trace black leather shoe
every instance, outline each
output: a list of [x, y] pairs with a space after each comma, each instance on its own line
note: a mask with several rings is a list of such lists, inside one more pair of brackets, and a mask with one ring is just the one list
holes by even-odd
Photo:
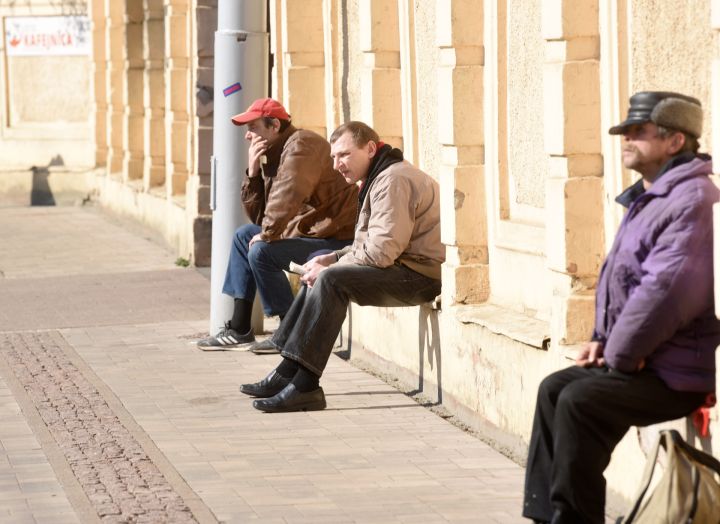
[[322, 386], [310, 392], [304, 393], [297, 390], [294, 384], [291, 383], [280, 392], [274, 396], [263, 400], [254, 400], [253, 407], [259, 410], [272, 413], [300, 411], [313, 411], [325, 409], [326, 402]]
[[274, 370], [260, 382], [248, 384], [242, 384], [239, 389], [244, 394], [256, 397], [263, 398], [272, 397], [282, 391], [289, 384], [291, 379], [283, 377]]

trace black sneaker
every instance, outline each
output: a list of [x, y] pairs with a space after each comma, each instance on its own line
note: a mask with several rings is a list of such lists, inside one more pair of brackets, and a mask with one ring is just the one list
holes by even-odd
[[252, 329], [247, 334], [241, 334], [230, 327], [230, 323], [226, 322], [224, 328], [215, 336], [208, 337], [197, 342], [197, 347], [204, 351], [243, 351], [248, 350], [255, 341], [254, 333]]
[[272, 342], [271, 337], [269, 337], [264, 340], [255, 343], [250, 346], [249, 350], [256, 354], [265, 354], [280, 353], [280, 349]]

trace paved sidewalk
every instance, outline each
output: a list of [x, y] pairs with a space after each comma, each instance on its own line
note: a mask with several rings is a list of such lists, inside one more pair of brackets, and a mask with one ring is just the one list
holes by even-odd
[[209, 281], [195, 270], [174, 267], [174, 257], [139, 230], [110, 218], [93, 208], [0, 208], [0, 448], [0, 522], [154, 522], [375, 523], [520, 522], [523, 469], [378, 379], [337, 358], [332, 358], [322, 382], [328, 398], [328, 410], [308, 413], [264, 414], [253, 409], [249, 399], [237, 391], [238, 383], [260, 379], [278, 362], [278, 355], [259, 356], [243, 352], [203, 353], [193, 343], [208, 326]]

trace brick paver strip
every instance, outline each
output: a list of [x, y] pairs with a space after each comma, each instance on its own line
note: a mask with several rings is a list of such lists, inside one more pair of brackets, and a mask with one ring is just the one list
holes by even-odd
[[174, 524], [198, 522], [189, 507], [154, 463], [137, 440], [123, 424], [97, 389], [73, 363], [63, 349], [64, 341], [58, 332], [0, 333], [0, 353], [33, 403], [60, 449], [92, 506], [102, 522], [153, 523], [170, 522]]

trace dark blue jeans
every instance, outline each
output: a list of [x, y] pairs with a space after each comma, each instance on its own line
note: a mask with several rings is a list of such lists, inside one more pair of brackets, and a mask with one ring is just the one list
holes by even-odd
[[256, 224], [246, 224], [237, 229], [234, 236], [222, 292], [235, 298], [241, 298], [250, 301], [254, 300], [256, 292], [260, 293], [264, 311], [267, 316], [285, 315], [294, 300], [287, 276], [282, 272], [287, 269], [290, 261], [300, 264], [305, 263], [311, 253], [322, 249], [337, 250], [350, 244], [351, 240], [320, 239], [312, 238], [295, 238], [278, 240], [270, 243], [256, 242], [248, 249], [249, 241], [262, 230]]
[[429, 278], [399, 264], [386, 268], [379, 268], [349, 264], [336, 264], [323, 271], [312, 288], [302, 287], [286, 316], [273, 336], [272, 341], [282, 352], [282, 356], [296, 361], [320, 377], [331, 354], [334, 343], [345, 319], [350, 301], [362, 306], [398, 307], [419, 305], [432, 300], [441, 292], [440, 280]]

